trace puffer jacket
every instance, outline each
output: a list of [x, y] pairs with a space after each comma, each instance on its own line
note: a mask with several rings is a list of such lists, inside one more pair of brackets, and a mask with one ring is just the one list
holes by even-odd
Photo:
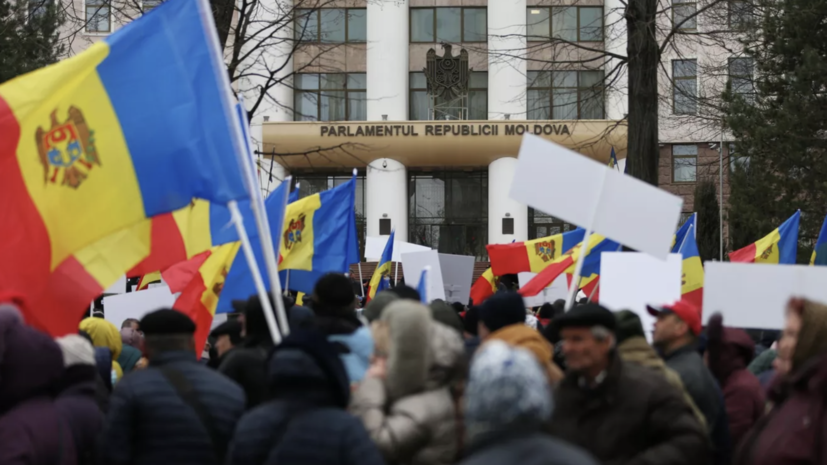
[[686, 389], [679, 375], [673, 370], [667, 366], [643, 337], [632, 337], [625, 340], [617, 346], [617, 353], [624, 362], [631, 363], [651, 369], [658, 373], [663, 375], [668, 382], [675, 387], [682, 393], [685, 400], [692, 410], [696, 418], [705, 429], [707, 429], [706, 421], [702, 413], [697, 407]]
[[403, 300], [389, 304], [380, 320], [388, 332], [389, 348], [378, 347], [385, 338], [375, 337], [378, 353], [388, 353], [387, 375], [384, 380], [368, 376], [354, 393], [350, 411], [361, 419], [388, 464], [437, 465], [455, 463], [460, 447], [456, 409], [451, 386], [460, 374], [464, 354], [463, 343], [455, 330], [433, 321], [429, 308], [412, 301]]

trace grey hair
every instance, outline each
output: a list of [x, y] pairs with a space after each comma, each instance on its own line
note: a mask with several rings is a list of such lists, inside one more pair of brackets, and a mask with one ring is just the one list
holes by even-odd
[[602, 342], [608, 339], [610, 340], [610, 347], [614, 348], [616, 341], [613, 333], [609, 329], [604, 326], [599, 325], [591, 327], [591, 333], [595, 339]]

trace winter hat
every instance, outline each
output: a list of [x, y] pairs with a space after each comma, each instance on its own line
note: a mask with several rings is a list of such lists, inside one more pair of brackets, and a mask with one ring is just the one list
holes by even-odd
[[793, 355], [792, 366], [792, 370], [796, 370], [805, 365], [807, 361], [820, 355], [827, 353], [827, 306], [807, 300], [804, 300], [802, 305], [801, 316], [802, 321], [801, 328]]
[[739, 328], [724, 327], [722, 314], [716, 312], [710, 318], [707, 325], [707, 348], [709, 369], [722, 386], [731, 374], [740, 369], [745, 369], [754, 357], [755, 345], [750, 336], [743, 330]]
[[93, 346], [82, 336], [75, 334], [71, 334], [54, 340], [60, 346], [63, 356], [64, 367], [68, 367], [76, 365], [86, 365], [95, 366], [96, 362]]
[[550, 385], [554, 385], [563, 378], [563, 372], [552, 362], [554, 351], [553, 346], [542, 336], [540, 332], [525, 325], [510, 325], [490, 334], [489, 340], [500, 340], [514, 347], [522, 348], [532, 353], [537, 361], [547, 374]]
[[475, 306], [471, 306], [465, 313], [463, 317], [463, 326], [464, 332], [472, 335], [477, 336], [478, 332], [479, 312], [479, 307]]
[[418, 291], [410, 286], [404, 285], [398, 285], [388, 291], [397, 295], [400, 299], [404, 299], [413, 300], [419, 302], [421, 301], [421, 297]]
[[342, 274], [334, 273], [327, 273], [316, 282], [313, 292], [313, 310], [317, 316], [348, 317], [354, 312], [356, 300], [350, 279]]
[[[194, 334], [196, 330], [196, 326], [192, 319], [186, 315], [175, 310], [167, 309], [162, 309], [150, 313], [144, 316], [140, 323], [140, 327], [146, 336], [165, 335]], [[93, 339], [96, 337], [92, 334]]]
[[491, 341], [483, 345], [477, 352], [473, 360], [465, 393], [465, 406], [464, 413], [467, 438], [471, 441], [482, 435], [519, 430], [537, 430], [550, 419], [553, 407], [552, 397], [546, 375], [532, 354], [524, 349], [511, 347], [503, 341]]
[[490, 297], [479, 306], [479, 318], [490, 332], [496, 331], [506, 326], [516, 324], [524, 324], [526, 320], [526, 308], [522, 296], [515, 292], [502, 292]]
[[436, 299], [429, 304], [431, 310], [433, 319], [438, 322], [443, 324], [453, 329], [462, 334], [463, 330], [462, 322], [459, 316], [453, 307], [449, 306], [446, 302], [440, 299]]
[[566, 327], [588, 327], [603, 326], [611, 331], [615, 331], [617, 324], [615, 316], [612, 312], [596, 303], [587, 303], [589, 304], [580, 305], [570, 310], [563, 315], [554, 319], [550, 327], [557, 331]]
[[370, 322], [377, 320], [381, 317], [382, 313], [388, 304], [399, 298], [395, 293], [387, 290], [384, 290], [377, 293], [367, 304], [362, 313], [365, 318]]
[[628, 310], [614, 312], [617, 326], [615, 333], [618, 345], [628, 339], [635, 337], [645, 337], [645, 333], [639, 316], [633, 312]]

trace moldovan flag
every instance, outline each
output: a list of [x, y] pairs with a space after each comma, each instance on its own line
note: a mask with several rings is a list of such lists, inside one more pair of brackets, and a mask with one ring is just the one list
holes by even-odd
[[582, 241], [585, 233], [583, 229], [577, 228], [575, 230], [555, 235], [518, 243], [500, 244], [491, 244], [486, 246], [494, 275], [500, 276], [522, 272], [528, 272], [539, 273], [556, 259], [560, 257]]
[[382, 290], [388, 287], [388, 281], [384, 278], [390, 274], [392, 262], [393, 250], [395, 231], [392, 231], [389, 237], [377, 267], [374, 272], [369, 285], [369, 290], [367, 298], [367, 302], [373, 299], [377, 292]]
[[[582, 243], [575, 246], [568, 252], [555, 260], [518, 291], [525, 297], [535, 296], [549, 285], [562, 273], [574, 273], [575, 265], [582, 248]], [[599, 273], [600, 255], [603, 252], [615, 251], [619, 248], [619, 244], [606, 238], [601, 235], [594, 234], [590, 235], [582, 272], [583, 276], [590, 276]]]
[[696, 223], [697, 213], [694, 213], [690, 218], [685, 221], [683, 225], [679, 228], [674, 237], [672, 246], [671, 253], [680, 253], [680, 249], [683, 243], [684, 243], [684, 239], [691, 228], [692, 230], [693, 238], [696, 234], [697, 228]]
[[702, 308], [703, 302], [704, 270], [697, 246], [694, 229], [692, 227], [692, 232], [686, 235], [679, 252], [682, 256], [682, 274], [681, 289], [682, 299], [690, 302], [698, 308]]
[[793, 216], [786, 221], [778, 228], [763, 238], [741, 249], [729, 253], [730, 262], [783, 264], [795, 264], [796, 259], [800, 214], [798, 210]]
[[822, 266], [827, 265], [827, 218], [825, 218], [811, 257], [810, 265], [820, 265]]
[[[171, 292], [182, 292], [172, 307], [192, 318], [196, 325], [195, 342], [196, 354], [200, 353], [203, 348], [209, 334], [211, 325], [226, 278], [240, 248], [241, 242], [234, 242], [217, 247], [198, 255], [191, 260], [169, 268], [164, 274], [164, 279], [169, 283]], [[170, 272], [179, 274], [179, 278], [190, 274], [191, 279], [187, 282], [183, 279], [169, 277]]]
[[[0, 290], [10, 290], [25, 296], [27, 322], [56, 336], [76, 331], [77, 322], [91, 299], [76, 308], [74, 295], [65, 300], [63, 292], [74, 287], [61, 281], [82, 282], [86, 289], [99, 288], [98, 294], [112, 283], [99, 281], [104, 274], [86, 271], [83, 258], [75, 256], [88, 246], [154, 216], [183, 208], [195, 197], [223, 204], [248, 197], [236, 154], [244, 153], [246, 142], [242, 140], [209, 4], [206, 0], [170, 0], [77, 55], [0, 85], [0, 218], [14, 226], [0, 229]], [[109, 260], [122, 274], [144, 256]]]
[[470, 297], [474, 306], [478, 305], [496, 292], [497, 288], [498, 277], [494, 275], [492, 268], [488, 268], [475, 282], [472, 287], [470, 293]]

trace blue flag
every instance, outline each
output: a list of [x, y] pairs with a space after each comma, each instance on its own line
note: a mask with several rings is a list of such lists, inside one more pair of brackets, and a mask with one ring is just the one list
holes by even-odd
[[420, 295], [420, 299], [422, 303], [427, 305], [429, 303], [428, 294], [428, 268], [424, 268], [421, 273], [420, 279], [417, 288], [417, 290]]

